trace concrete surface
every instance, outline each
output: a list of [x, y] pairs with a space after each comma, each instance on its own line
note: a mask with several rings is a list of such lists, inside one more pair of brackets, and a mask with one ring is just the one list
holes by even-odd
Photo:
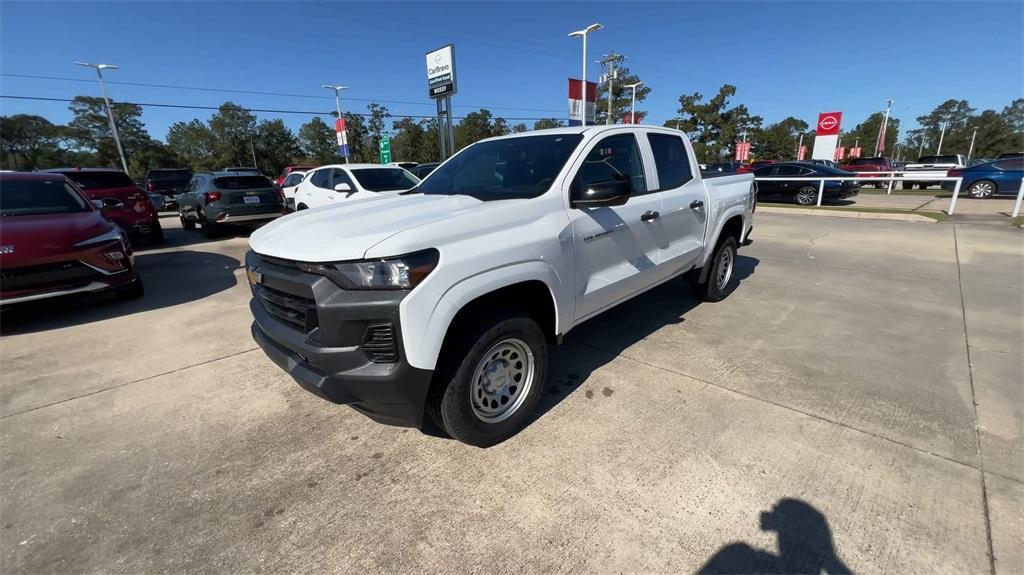
[[[931, 212], [948, 212], [951, 201], [951, 195], [936, 188], [929, 194], [921, 194], [918, 190], [913, 193], [901, 193], [897, 190], [892, 194], [864, 192], [854, 197], [828, 205], [845, 205], [851, 207], [894, 209]], [[968, 217], [977, 216], [1002, 216], [1007, 219], [1011, 213], [1014, 201], [1014, 197], [1000, 196], [983, 200], [973, 199], [962, 193], [957, 202], [954, 214]]]
[[759, 205], [758, 210], [763, 213], [802, 215], [825, 217], [839, 217], [857, 219], [867, 219], [935, 223], [937, 219], [911, 212], [901, 213], [893, 213], [862, 211], [858, 211], [856, 207], [844, 207], [840, 209], [821, 209], [798, 207], [787, 207], [775, 205]]
[[869, 572], [1015, 573], [1024, 570], [1024, 364], [1024, 235], [1011, 227], [929, 224], [760, 214], [751, 245], [740, 252], [738, 289], [721, 303], [696, 305], [681, 282], [668, 283], [577, 328], [552, 355], [550, 385], [532, 425], [506, 443], [484, 451], [414, 430], [384, 427], [302, 391], [263, 356], [249, 338], [243, 237], [208, 242], [167, 222], [170, 246], [139, 253], [148, 295], [138, 302], [60, 302], [3, 312], [0, 343], [0, 573], [90, 572], [137, 573], [219, 572], [752, 572], [840, 571]]

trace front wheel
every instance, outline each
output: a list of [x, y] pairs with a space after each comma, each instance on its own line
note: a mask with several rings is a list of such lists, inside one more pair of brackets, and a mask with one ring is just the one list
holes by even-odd
[[547, 342], [541, 327], [531, 318], [515, 311], [498, 311], [464, 332], [458, 343], [448, 350], [442, 360], [444, 367], [438, 375], [446, 380], [446, 387], [431, 400], [430, 411], [436, 423], [452, 437], [467, 444], [483, 447], [495, 445], [518, 433], [524, 426], [542, 394], [546, 379], [548, 356]]
[[984, 199], [989, 198], [995, 194], [997, 188], [994, 182], [986, 180], [981, 180], [971, 185], [968, 190], [970, 197], [977, 199]]
[[135, 280], [126, 286], [119, 288], [115, 292], [115, 297], [119, 300], [125, 301], [139, 298], [144, 295], [144, 287], [141, 278], [136, 278]]
[[691, 282], [691, 289], [695, 297], [702, 301], [711, 302], [721, 301], [729, 294], [732, 288], [738, 245], [735, 237], [729, 236], [719, 241], [711, 258], [706, 265], [711, 266], [706, 279], [701, 283], [699, 271]]

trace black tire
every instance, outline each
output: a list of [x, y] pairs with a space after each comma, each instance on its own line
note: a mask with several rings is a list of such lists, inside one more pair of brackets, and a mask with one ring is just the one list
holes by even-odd
[[926, 190], [929, 186], [929, 184], [927, 183], [918, 183], [918, 186], [920, 190]]
[[186, 217], [179, 211], [179, 219], [181, 223], [183, 230], [190, 231], [195, 230], [196, 226], [195, 222], [190, 219]]
[[299, 203], [296, 209], [296, 211], [299, 211], [308, 209], [308, 205], [307, 207], [305, 204]]
[[209, 239], [213, 239], [218, 237], [220, 233], [220, 226], [207, 220], [206, 218], [201, 218], [201, 230], [205, 238]]
[[799, 205], [815, 205], [817, 202], [817, 197], [818, 191], [816, 187], [807, 186], [806, 187], [799, 189], [794, 196], [794, 201]]
[[[437, 374], [443, 384], [428, 401], [428, 413], [437, 424], [453, 438], [469, 445], [488, 447], [499, 443], [513, 436], [525, 426], [544, 390], [548, 363], [548, 343], [542, 330], [535, 320], [521, 313], [510, 310], [499, 310], [471, 326], [464, 326], [440, 359], [441, 368]], [[501, 404], [494, 400], [492, 406], [479, 407], [485, 384], [474, 385], [473, 379], [478, 367], [484, 367], [485, 355], [497, 349], [492, 364], [503, 364], [509, 370], [516, 364], [527, 370], [525, 377], [528, 385], [518, 387], [519, 395], [515, 395], [516, 386], [511, 384], [511, 379], [502, 378], [506, 383], [496, 395], [503, 399]], [[507, 411], [496, 416], [505, 418], [492, 422], [486, 421], [477, 413], [494, 408]], [[529, 360], [516, 362], [520, 358], [514, 348], [521, 344], [532, 358], [532, 379], [529, 374]], [[480, 394], [476, 402], [471, 401], [474, 389]], [[500, 346], [514, 347], [508, 354]], [[507, 407], [503, 407], [505, 401], [512, 403]], [[502, 395], [511, 390], [509, 397]]]
[[152, 245], [162, 245], [165, 241], [165, 236], [162, 227], [158, 220], [147, 236], [147, 241]]
[[[734, 288], [736, 283], [735, 272], [735, 267], [738, 245], [736, 239], [731, 235], [720, 240], [707, 264], [712, 268], [708, 271], [707, 278], [702, 283], [700, 279], [701, 274], [699, 270], [691, 276], [691, 290], [697, 299], [707, 302], [718, 302], [728, 296]], [[729, 269], [725, 272], [724, 281], [720, 275], [722, 265], [728, 265]]]
[[144, 295], [144, 287], [141, 278], [136, 278], [131, 284], [116, 289], [115, 293], [115, 297], [119, 300], [123, 301], [137, 299]]
[[975, 199], [985, 199], [990, 198], [996, 194], [998, 189], [996, 182], [989, 180], [980, 180], [973, 183], [968, 189], [968, 194]]

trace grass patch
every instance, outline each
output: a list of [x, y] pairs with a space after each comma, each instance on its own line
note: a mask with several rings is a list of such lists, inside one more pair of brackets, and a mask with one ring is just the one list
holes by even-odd
[[1019, 216], [1010, 219], [1012, 220], [1010, 220], [1012, 226], [1017, 226], [1019, 227], [1024, 226], [1024, 216]]
[[785, 208], [792, 208], [808, 210], [815, 210], [877, 213], [892, 214], [908, 214], [924, 216], [939, 222], [944, 222], [948, 220], [948, 216], [945, 212], [919, 211], [895, 209], [883, 208], [866, 208], [831, 206], [803, 206], [795, 204], [787, 204], [758, 202], [758, 206]]
[[[931, 196], [940, 199], [947, 199], [952, 197], [952, 192], [929, 190], [910, 190], [894, 189], [892, 195], [923, 196]], [[887, 190], [885, 188], [881, 189], [867, 188], [862, 187], [859, 191], [860, 194], [879, 195], [886, 195]], [[965, 193], [961, 192], [961, 198], [965, 197]]]

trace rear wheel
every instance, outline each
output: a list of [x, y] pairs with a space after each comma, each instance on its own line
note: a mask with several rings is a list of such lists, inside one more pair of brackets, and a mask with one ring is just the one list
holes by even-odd
[[734, 237], [729, 236], [720, 240], [711, 258], [706, 265], [711, 266], [706, 278], [702, 283], [700, 279], [701, 273], [693, 274], [691, 281], [691, 289], [695, 297], [703, 301], [712, 302], [722, 301], [733, 289], [733, 283], [738, 244]]
[[519, 312], [504, 310], [493, 313], [465, 331], [457, 339], [458, 343], [449, 348], [441, 359], [443, 368], [438, 373], [445, 385], [430, 401], [429, 409], [432, 419], [452, 437], [470, 445], [486, 447], [502, 442], [522, 430], [542, 394], [546, 378], [548, 355], [547, 341], [542, 330], [535, 320]]
[[208, 239], [212, 239], [218, 237], [220, 230], [220, 226], [201, 216], [200, 221], [203, 235]]
[[179, 210], [179, 219], [181, 223], [182, 228], [187, 231], [195, 230], [196, 226], [195, 222], [188, 218], [182, 213]]
[[796, 203], [800, 205], [813, 205], [817, 203], [818, 190], [816, 188], [808, 186], [797, 191], [795, 198]]
[[989, 198], [995, 194], [997, 190], [996, 183], [988, 180], [981, 180], [974, 183], [968, 189], [969, 196], [976, 199], [984, 199]]

